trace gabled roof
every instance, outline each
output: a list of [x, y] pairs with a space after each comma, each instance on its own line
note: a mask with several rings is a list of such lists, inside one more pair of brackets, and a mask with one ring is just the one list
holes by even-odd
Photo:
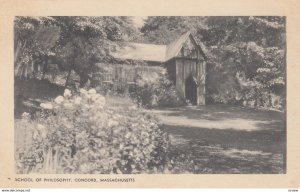
[[119, 50], [113, 53], [112, 55], [116, 58], [123, 59], [142, 60], [149, 61], [164, 62], [165, 60], [166, 45], [145, 44], [136, 43], [129, 43], [129, 44], [123, 47]]
[[189, 38], [190, 34], [190, 32], [187, 32], [182, 35], [176, 40], [172, 42], [168, 45], [167, 46], [165, 57], [165, 61], [166, 61], [176, 56], [177, 56], [183, 45], [187, 40]]
[[[187, 32], [182, 35], [176, 40], [167, 45], [144, 44], [138, 43], [130, 43], [118, 50], [112, 53], [112, 56], [119, 59], [143, 60], [148, 61], [165, 62], [177, 56], [183, 45], [187, 40], [190, 37], [191, 33]], [[197, 45], [197, 47], [201, 49], [200, 46], [195, 42]], [[202, 50], [199, 51], [201, 51], [203, 54]]]

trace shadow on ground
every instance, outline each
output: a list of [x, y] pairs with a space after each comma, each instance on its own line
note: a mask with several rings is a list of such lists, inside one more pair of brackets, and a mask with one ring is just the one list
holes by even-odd
[[285, 172], [286, 137], [286, 125], [285, 114], [281, 112], [256, 110], [237, 106], [214, 105], [208, 106], [169, 108], [161, 109], [152, 111], [158, 118], [162, 124], [162, 128], [170, 135], [172, 145], [176, 156], [180, 156], [179, 151], [186, 153], [188, 150], [193, 159], [200, 159], [201, 163], [195, 167], [201, 167], [203, 168], [193, 172], [206, 173], [281, 173]]
[[33, 115], [36, 111], [40, 110], [39, 106], [41, 102], [46, 102], [52, 100], [59, 95], [62, 95], [65, 88], [65, 87], [57, 85], [52, 83], [47, 80], [41, 80], [26, 78], [22, 78], [24, 79], [15, 79], [14, 86], [14, 112], [15, 118], [19, 119], [23, 113], [23, 112], [27, 112]]
[[168, 125], [164, 124], [163, 127], [164, 130], [172, 135], [178, 144], [192, 140], [201, 140], [204, 142], [215, 145], [219, 145], [225, 148], [231, 148], [252, 150], [256, 150], [273, 153], [284, 153], [285, 149], [285, 132], [283, 131], [266, 130], [256, 131], [246, 131], [229, 129], [227, 130], [214, 129], [187, 127], [182, 126]]
[[170, 116], [184, 116], [190, 119], [202, 119], [214, 121], [218, 121], [226, 119], [238, 119], [261, 120], [280, 119], [284, 120], [284, 116], [282, 112], [274, 111], [265, 111], [257, 109], [245, 107], [230, 105], [226, 105], [216, 104], [218, 105], [196, 106], [188, 106], [172, 108], [163, 108], [155, 110], [163, 114]]

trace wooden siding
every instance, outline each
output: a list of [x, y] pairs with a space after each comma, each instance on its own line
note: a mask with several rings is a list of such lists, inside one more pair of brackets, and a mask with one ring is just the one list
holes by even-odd
[[[205, 105], [205, 86], [206, 64], [202, 57], [199, 49], [191, 37], [185, 43], [185, 45], [179, 53], [176, 58], [172, 59], [172, 62], [168, 62], [166, 66], [170, 74], [176, 74], [174, 80], [176, 88], [178, 92], [182, 97], [186, 98], [186, 80], [191, 76], [195, 78], [195, 82], [197, 85], [196, 91], [197, 93], [197, 102], [196, 100], [197, 105]], [[196, 53], [197, 57], [195, 59], [195, 54], [184, 54], [187, 53], [193, 53], [196, 49]], [[170, 78], [174, 79], [173, 75], [171, 75]], [[188, 48], [191, 51], [185, 50]], [[184, 48], [185, 52], [183, 50]]]
[[[207, 59], [204, 54], [201, 48], [190, 33], [189, 31], [181, 36], [175, 41], [167, 45], [163, 48], [164, 45], [156, 45], [136, 44], [133, 48], [137, 48], [137, 50], [133, 49], [129, 49], [124, 52], [123, 56], [130, 60], [131, 59], [135, 60], [137, 55], [140, 60], [147, 61], [147, 66], [161, 66], [165, 67], [168, 73], [169, 79], [174, 83], [176, 88], [178, 92], [182, 97], [191, 101], [191, 103], [199, 105], [205, 105], [205, 95], [206, 65], [205, 60]], [[126, 74], [135, 74], [132, 76], [136, 76], [138, 74], [136, 70], [127, 72], [123, 69], [122, 71], [117, 71], [119, 75], [113, 75], [113, 79], [107, 82], [114, 82], [114, 84], [120, 84], [122, 89], [127, 86], [125, 82], [134, 82], [133, 78], [128, 78]], [[156, 59], [158, 55], [160, 59]], [[152, 58], [149, 61], [149, 56]], [[116, 73], [115, 71], [112, 73]], [[121, 81], [121, 83], [117, 82]]]
[[177, 60], [173, 59], [165, 63], [165, 67], [166, 67], [169, 79], [173, 82], [174, 85], [176, 85], [176, 66], [175, 61]]
[[205, 105], [205, 104], [206, 86], [205, 81], [206, 83], [206, 62], [204, 61], [198, 61], [199, 65], [198, 65], [200, 69], [199, 70], [198, 76], [199, 86], [197, 92], [198, 90], [198, 97], [197, 101], [198, 105]]
[[205, 105], [205, 63], [203, 60], [202, 62], [197, 60], [189, 60], [181, 59], [177, 58], [175, 62], [176, 70], [176, 88], [181, 95], [185, 98], [186, 97], [185, 92], [185, 83], [188, 77], [191, 75], [197, 79], [197, 85], [198, 83], [197, 92], [197, 104], [200, 105]]
[[135, 85], [136, 81], [139, 76], [143, 76], [144, 73], [150, 74], [153, 73], [158, 73], [162, 70], [162, 66], [136, 65], [137, 66], [122, 64], [102, 64], [103, 69], [96, 72], [92, 73], [91, 84], [92, 87], [97, 87], [100, 89], [109, 89], [122, 92], [127, 91], [130, 87]]

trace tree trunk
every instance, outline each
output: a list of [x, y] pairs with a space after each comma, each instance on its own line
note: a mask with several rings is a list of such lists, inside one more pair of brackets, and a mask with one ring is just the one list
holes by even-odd
[[72, 67], [70, 67], [66, 80], [64, 87], [65, 90], [68, 84], [69, 79], [72, 71]]
[[270, 91], [268, 94], [268, 97], [269, 107], [273, 107], [272, 104], [272, 96]]
[[24, 49], [27, 43], [27, 42], [26, 40], [24, 44], [22, 47], [22, 43], [20, 41], [17, 43], [17, 47], [14, 53], [14, 62], [16, 63], [18, 59], [20, 54], [22, 51], [22, 49]]
[[[21, 42], [19, 42], [17, 43], [17, 47], [14, 53], [14, 64], [15, 70], [14, 68], [15, 74], [16, 77], [20, 72], [19, 70], [20, 70], [24, 70], [21, 68], [23, 67], [23, 63], [22, 62], [20, 63], [18, 62], [21, 52], [22, 54], [22, 49], [24, 49], [26, 45], [27, 41], [26, 43], [26, 40], [23, 46]], [[22, 71], [21, 72], [21, 76], [22, 75]]]
[[72, 70], [73, 69], [75, 68], [75, 55], [72, 60], [72, 64], [69, 69], [69, 70], [65, 84], [64, 88], [66, 89], [66, 88], [68, 84], [69, 80]]
[[17, 45], [14, 55], [14, 62], [16, 63], [18, 59], [21, 49], [22, 45], [19, 41], [17, 44]]
[[85, 70], [79, 74], [80, 78], [80, 86], [81, 88], [85, 86], [89, 79], [89, 76], [88, 76], [86, 71]]
[[41, 77], [42, 81], [45, 77], [47, 71], [48, 63], [48, 59], [45, 55], [44, 59], [45, 58], [44, 60], [45, 62], [43, 70], [42, 79]]

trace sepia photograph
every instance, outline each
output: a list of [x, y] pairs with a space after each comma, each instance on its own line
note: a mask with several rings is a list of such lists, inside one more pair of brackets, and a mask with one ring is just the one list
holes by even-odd
[[13, 21], [14, 65], [14, 168], [16, 174], [287, 174], [287, 169], [287, 92], [286, 57], [287, 53], [286, 36], [286, 16], [15, 16]]

